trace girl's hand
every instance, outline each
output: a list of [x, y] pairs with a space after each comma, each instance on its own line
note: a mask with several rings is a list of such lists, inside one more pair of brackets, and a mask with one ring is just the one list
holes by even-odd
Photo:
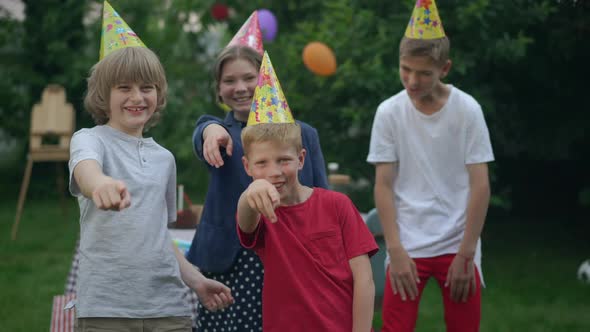
[[205, 160], [212, 166], [218, 168], [223, 166], [224, 162], [220, 151], [220, 147], [224, 147], [228, 156], [232, 156], [233, 142], [231, 136], [225, 128], [217, 124], [211, 124], [207, 126], [203, 132], [203, 155]]

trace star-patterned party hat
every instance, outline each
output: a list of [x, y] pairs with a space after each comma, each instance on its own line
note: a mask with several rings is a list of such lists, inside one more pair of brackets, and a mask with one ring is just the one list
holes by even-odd
[[258, 15], [257, 11], [254, 11], [241, 27], [234, 37], [232, 39], [227, 46], [239, 45], [243, 45], [248, 46], [256, 50], [259, 54], [263, 55], [264, 51], [263, 46], [262, 33], [260, 28]]
[[293, 123], [295, 122], [282, 90], [280, 83], [277, 77], [267, 52], [264, 52], [258, 78], [257, 86], [255, 90], [252, 104], [247, 124], [249, 126], [266, 123]]
[[416, 4], [406, 30], [405, 35], [407, 38], [416, 39], [434, 39], [443, 38], [445, 34], [439, 15], [435, 0], [417, 0]]
[[107, 1], [104, 1], [103, 13], [102, 33], [100, 51], [100, 59], [102, 59], [109, 54], [121, 48], [137, 46], [142, 47], [147, 47], [120, 16]]

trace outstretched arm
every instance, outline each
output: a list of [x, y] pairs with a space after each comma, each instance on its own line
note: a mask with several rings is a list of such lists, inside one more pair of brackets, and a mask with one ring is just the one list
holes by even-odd
[[399, 293], [404, 302], [408, 296], [413, 301], [418, 295], [418, 290], [417, 283], [419, 283], [417, 268], [415, 263], [409, 256], [401, 244], [399, 233], [399, 228], [396, 219], [396, 215], [395, 200], [393, 188], [394, 183], [397, 176], [397, 163], [378, 163], [376, 166], [376, 175], [374, 191], [374, 197], [377, 210], [382, 227], [386, 243], [387, 250], [390, 257], [389, 272], [389, 276], [394, 294]]
[[374, 303], [375, 289], [370, 261], [367, 254], [355, 257], [349, 260], [349, 264], [352, 272], [354, 285], [353, 296], [353, 332], [366, 332], [371, 331], [372, 322], [374, 311]]
[[234, 302], [230, 288], [221, 283], [211, 279], [206, 278], [198, 269], [189, 262], [185, 258], [174, 243], [172, 243], [173, 249], [180, 268], [181, 277], [185, 284], [195, 291], [197, 294], [200, 302], [210, 311], [214, 311], [226, 308]]
[[94, 204], [100, 209], [105, 210], [114, 210], [119, 211], [130, 206], [130, 195], [124, 182], [112, 178], [104, 174], [100, 166], [96, 160], [88, 159], [79, 162], [74, 169], [73, 174], [81, 193], [86, 197], [93, 200]]
[[488, 167], [486, 163], [480, 163], [476, 164], [468, 164], [467, 169], [469, 174], [470, 188], [469, 199], [466, 214], [466, 226], [464, 235], [458, 253], [452, 262], [447, 275], [447, 280], [446, 284], [451, 287], [451, 299], [455, 301], [461, 301], [465, 302], [469, 296], [475, 294], [476, 288], [476, 284], [473, 258], [475, 254], [477, 243], [483, 229], [490, 197], [490, 190], [488, 172]]

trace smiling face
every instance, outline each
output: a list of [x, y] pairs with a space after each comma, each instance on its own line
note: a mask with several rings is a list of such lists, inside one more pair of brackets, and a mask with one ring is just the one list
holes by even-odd
[[110, 99], [109, 118], [107, 125], [127, 134], [138, 137], [142, 137], [142, 133], [145, 126], [155, 112], [158, 99], [157, 90], [155, 84], [120, 83], [111, 88]]
[[242, 158], [246, 173], [254, 179], [265, 179], [274, 185], [280, 195], [281, 205], [290, 205], [299, 202], [300, 193], [304, 187], [299, 183], [298, 176], [298, 171], [302, 169], [306, 152], [305, 149], [298, 150], [291, 144], [272, 141], [262, 141], [258, 142], [253, 142], [249, 145], [247, 154]]
[[[85, 109], [91, 114], [97, 125], [103, 125], [107, 124], [124, 132], [137, 136], [141, 136], [142, 131], [156, 124], [167, 102], [167, 83], [164, 69], [154, 52], [144, 47], [127, 47], [113, 52], [93, 66], [88, 82], [88, 90], [84, 100]], [[146, 124], [145, 118], [149, 119]]]
[[218, 84], [218, 93], [221, 101], [230, 107], [235, 113], [236, 118], [241, 121], [245, 122], [248, 117], [255, 89], [257, 85], [258, 70], [252, 62], [244, 58], [235, 58], [225, 62], [223, 66]]

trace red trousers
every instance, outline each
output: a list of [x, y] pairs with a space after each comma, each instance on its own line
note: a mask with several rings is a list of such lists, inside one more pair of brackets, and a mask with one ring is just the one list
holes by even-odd
[[476, 293], [469, 296], [466, 302], [453, 302], [450, 298], [450, 287], [445, 287], [447, 272], [455, 254], [446, 255], [428, 258], [414, 258], [416, 264], [420, 281], [418, 285], [419, 295], [415, 300], [410, 300], [408, 296], [406, 301], [402, 301], [400, 295], [393, 293], [389, 276], [389, 267], [387, 268], [382, 310], [383, 327], [381, 332], [411, 332], [415, 330], [419, 303], [423, 290], [429, 278], [433, 277], [438, 283], [442, 291], [444, 310], [444, 317], [446, 324], [447, 332], [474, 332], [479, 331], [481, 312], [481, 280], [477, 268], [475, 268], [476, 280]]

